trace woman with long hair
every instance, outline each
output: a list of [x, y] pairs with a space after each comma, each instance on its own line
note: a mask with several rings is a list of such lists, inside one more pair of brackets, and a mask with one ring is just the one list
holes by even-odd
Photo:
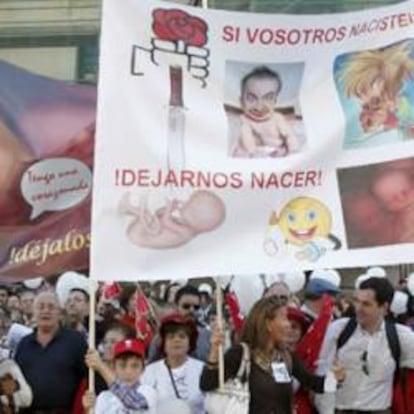
[[[288, 350], [287, 342], [291, 327], [287, 314], [287, 305], [285, 300], [277, 297], [267, 297], [256, 302], [248, 315], [241, 340], [250, 348], [251, 366], [248, 380], [250, 393], [249, 414], [293, 414], [293, 400], [292, 377], [298, 379], [302, 385], [316, 392], [335, 391], [337, 382], [343, 380], [345, 375], [343, 367], [336, 367], [334, 372], [329, 374], [325, 377], [316, 376], [308, 372], [297, 357]], [[208, 359], [200, 379], [200, 388], [204, 391], [210, 391], [218, 388], [218, 361], [219, 347], [223, 342], [223, 333], [216, 328], [212, 336], [211, 347]], [[242, 345], [238, 344], [227, 350], [224, 358], [225, 370], [225, 380], [235, 377], [241, 362], [243, 351]]]

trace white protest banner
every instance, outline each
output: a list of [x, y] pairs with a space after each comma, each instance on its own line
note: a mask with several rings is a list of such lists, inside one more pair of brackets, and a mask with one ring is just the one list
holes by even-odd
[[220, 274], [272, 273], [286, 270], [412, 262], [414, 231], [414, 1], [361, 12], [326, 15], [267, 15], [207, 10], [147, 0], [105, 0], [103, 10], [92, 228], [92, 277], [99, 279], [158, 279]]

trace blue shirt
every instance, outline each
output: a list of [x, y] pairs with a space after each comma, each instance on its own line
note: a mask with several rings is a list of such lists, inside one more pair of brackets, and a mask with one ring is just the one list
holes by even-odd
[[82, 378], [86, 377], [87, 371], [84, 360], [87, 349], [87, 345], [83, 335], [76, 331], [65, 328], [61, 328], [50, 342], [44, 347], [36, 340], [36, 331], [24, 337], [20, 342], [16, 351], [15, 358], [32, 390], [33, 396], [32, 409], [71, 408], [73, 404], [78, 386]]

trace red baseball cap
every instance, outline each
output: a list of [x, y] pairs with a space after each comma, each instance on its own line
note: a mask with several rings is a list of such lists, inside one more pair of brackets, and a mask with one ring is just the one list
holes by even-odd
[[145, 353], [146, 349], [143, 341], [136, 339], [125, 339], [115, 344], [112, 349], [112, 353], [114, 358], [116, 358], [121, 355], [125, 353], [131, 353], [137, 355], [138, 357], [145, 358]]
[[300, 309], [292, 307], [288, 307], [288, 311], [287, 316], [289, 320], [291, 320], [295, 321], [299, 323], [303, 331], [303, 333], [308, 329], [309, 325], [309, 323], [307, 319], [306, 320], [306, 315]]

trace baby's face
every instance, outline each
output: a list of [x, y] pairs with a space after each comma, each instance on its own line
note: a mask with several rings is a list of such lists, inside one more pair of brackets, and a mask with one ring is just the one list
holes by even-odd
[[396, 170], [385, 173], [379, 177], [374, 181], [373, 190], [374, 195], [380, 200], [389, 211], [396, 212], [402, 211], [412, 203], [414, 202], [414, 187], [409, 175], [406, 171]]
[[346, 204], [346, 213], [347, 217], [355, 228], [357, 228], [367, 232], [375, 231], [383, 225], [385, 217], [385, 213], [382, 211], [376, 198], [368, 194], [359, 194], [348, 200]]
[[270, 78], [257, 78], [253, 77], [248, 79], [242, 92], [241, 101], [241, 105], [244, 112], [247, 115], [251, 118], [258, 121], [262, 121], [270, 118], [273, 112], [277, 100], [279, 85], [276, 79]]
[[375, 82], [370, 88], [359, 92], [357, 96], [360, 101], [361, 108], [360, 117], [361, 126], [365, 133], [374, 131], [381, 127], [387, 120], [389, 113], [393, 106], [394, 100], [385, 93], [383, 82]]

